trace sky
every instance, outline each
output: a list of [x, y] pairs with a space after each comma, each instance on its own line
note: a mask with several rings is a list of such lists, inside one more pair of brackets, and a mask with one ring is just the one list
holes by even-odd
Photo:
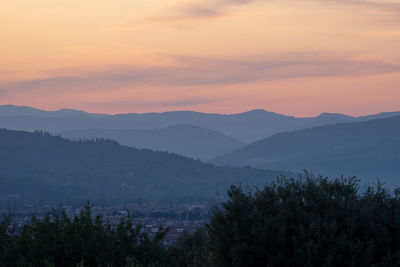
[[34, 0], [2, 0], [0, 11], [0, 104], [24, 105], [50, 110], [69, 108], [101, 113], [156, 112], [175, 110], [189, 110], [220, 113], [236, 113], [253, 109], [262, 109], [295, 116], [310, 116], [325, 112], [333, 112], [360, 115], [400, 110], [400, 0], [161, 0]]

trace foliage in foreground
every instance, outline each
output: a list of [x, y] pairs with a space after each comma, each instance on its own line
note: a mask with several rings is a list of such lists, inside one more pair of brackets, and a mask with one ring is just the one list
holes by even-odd
[[11, 227], [9, 218], [0, 225], [0, 262], [2, 266], [126, 266], [157, 266], [163, 261], [168, 261], [168, 255], [161, 242], [167, 232], [162, 228], [152, 240], [147, 235], [141, 231], [141, 225], [135, 225], [131, 217], [122, 218], [115, 227], [101, 216], [92, 217], [90, 205], [86, 205], [79, 215], [71, 219], [62, 211], [55, 211], [46, 215], [42, 221], [33, 217], [30, 225], [26, 225], [16, 234], [15, 227]]
[[63, 213], [53, 212], [42, 220], [32, 219], [31, 225], [24, 226], [20, 232], [15, 233], [10, 221], [5, 220], [0, 225], [0, 262], [2, 266], [159, 266], [340, 266], [400, 266], [400, 190], [395, 189], [392, 195], [379, 184], [369, 188], [364, 192], [359, 192], [357, 181], [352, 178], [344, 178], [333, 180], [308, 176], [301, 180], [281, 178], [261, 189], [245, 190], [240, 187], [232, 186], [228, 192], [229, 200], [216, 210], [206, 227], [197, 230], [194, 235], [184, 234], [181, 240], [174, 246], [166, 248], [161, 244], [167, 230], [161, 230], [155, 238], [151, 239], [141, 231], [141, 225], [135, 225], [130, 217], [121, 220], [117, 226], [113, 226], [100, 216], [92, 219], [89, 205], [77, 217], [69, 218]]
[[302, 180], [283, 178], [261, 190], [245, 191], [237, 187], [232, 187], [229, 191], [229, 201], [223, 205], [223, 208], [216, 211], [208, 227], [209, 241], [215, 265], [220, 266], [400, 266], [400, 192], [396, 189], [392, 196], [379, 184], [369, 188], [363, 193], [359, 193], [357, 182], [354, 178], [330, 180], [323, 178], [308, 177]]

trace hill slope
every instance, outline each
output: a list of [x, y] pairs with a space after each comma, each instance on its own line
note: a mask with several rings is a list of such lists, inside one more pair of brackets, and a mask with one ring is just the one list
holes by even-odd
[[69, 140], [47, 134], [5, 130], [0, 130], [0, 204], [7, 205], [11, 203], [24, 204], [39, 204], [79, 203], [89, 199], [95, 201], [119, 203], [142, 200], [178, 200], [211, 197], [217, 192], [224, 192], [229, 185], [241, 183], [251, 185], [263, 185], [278, 175], [282, 172], [267, 171], [248, 169], [222, 168], [173, 154], [134, 149], [120, 145], [116, 142], [103, 140], [79, 142]]
[[115, 140], [121, 144], [140, 149], [149, 149], [157, 151], [166, 151], [193, 158], [198, 158], [202, 160], [207, 160], [212, 158], [238, 149], [245, 144], [230, 137], [202, 127], [191, 125], [176, 125], [167, 128], [159, 129], [140, 130], [128, 129], [123, 130], [111, 129], [93, 129], [71, 130], [57, 133], [64, 137], [70, 138], [74, 140], [81, 138], [103, 138]]
[[382, 178], [389, 183], [396, 183], [400, 177], [400, 115], [390, 118], [354, 123], [349, 123], [324, 126], [297, 131], [278, 134], [266, 139], [259, 141], [226, 155], [214, 159], [213, 162], [221, 165], [240, 166], [251, 166], [261, 168], [274, 168], [295, 171], [306, 169], [326, 175], [336, 175], [340, 174], [361, 176], [367, 178]]

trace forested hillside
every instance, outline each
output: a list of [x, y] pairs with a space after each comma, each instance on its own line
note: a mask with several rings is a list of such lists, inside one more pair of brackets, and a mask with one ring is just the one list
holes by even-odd
[[232, 184], [241, 183], [251, 185], [258, 185], [270, 181], [282, 172], [219, 167], [173, 154], [135, 149], [120, 145], [114, 141], [103, 140], [81, 141], [72, 141], [41, 132], [33, 133], [18, 131], [0, 130], [0, 204], [7, 205], [11, 203], [23, 204], [72, 203], [80, 203], [87, 200], [97, 201], [103, 203], [120, 203], [130, 201], [161, 200], [177, 200], [181, 201], [214, 197], [217, 192], [222, 193]]
[[245, 144], [231, 137], [222, 134], [218, 132], [194, 125], [182, 124], [160, 129], [134, 130], [136, 129], [89, 129], [73, 130], [58, 132], [61, 136], [76, 140], [82, 139], [105, 138], [118, 141], [120, 144], [141, 149], [150, 149], [156, 151], [166, 151], [193, 158], [203, 160], [208, 160], [214, 157], [236, 150]]

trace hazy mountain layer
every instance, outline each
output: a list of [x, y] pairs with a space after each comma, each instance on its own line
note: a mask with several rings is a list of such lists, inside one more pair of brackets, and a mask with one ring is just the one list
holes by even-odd
[[98, 140], [94, 141], [72, 141], [47, 134], [5, 130], [0, 130], [0, 205], [23, 204], [38, 204], [81, 203], [89, 199], [95, 201], [105, 203], [122, 203], [132, 201], [153, 200], [184, 201], [188, 199], [205, 198], [212, 198], [218, 192], [223, 194], [229, 185], [241, 182], [245, 185], [262, 185], [272, 180], [282, 172], [247, 169], [216, 167], [212, 165], [173, 154], [135, 149], [120, 145], [113, 141]]
[[158, 129], [172, 126], [180, 124], [189, 124], [207, 128], [224, 134], [246, 143], [253, 142], [273, 135], [277, 133], [302, 129], [328, 124], [368, 120], [376, 118], [393, 116], [400, 113], [385, 113], [363, 117], [356, 118], [340, 114], [334, 114], [324, 113], [319, 116], [310, 118], [297, 118], [260, 110], [255, 110], [243, 113], [227, 115], [202, 113], [187, 111], [180, 111], [161, 113], [106, 115], [102, 114], [92, 114], [79, 111], [68, 110], [52, 111], [42, 111], [25, 107], [11, 106], [0, 106], [0, 127], [9, 129], [30, 131], [37, 130], [43, 130], [53, 132], [68, 130], [85, 129]]
[[355, 175], [364, 178], [380, 178], [391, 184], [400, 184], [400, 115], [385, 119], [378, 119], [364, 122], [329, 125], [297, 131], [278, 134], [266, 139], [259, 141], [226, 155], [217, 158], [212, 161], [221, 165], [238, 166], [251, 166], [259, 168], [284, 169], [294, 171], [305, 169], [326, 175], [344, 174], [350, 176]]
[[70, 138], [74, 140], [81, 139], [104, 138], [118, 141], [120, 144], [141, 149], [149, 149], [157, 151], [166, 151], [197, 159], [206, 160], [236, 150], [245, 144], [233, 138], [202, 127], [191, 125], [176, 125], [167, 128], [159, 129], [140, 130], [128, 129], [122, 130], [114, 129], [92, 129], [70, 130], [57, 133], [64, 137]]

